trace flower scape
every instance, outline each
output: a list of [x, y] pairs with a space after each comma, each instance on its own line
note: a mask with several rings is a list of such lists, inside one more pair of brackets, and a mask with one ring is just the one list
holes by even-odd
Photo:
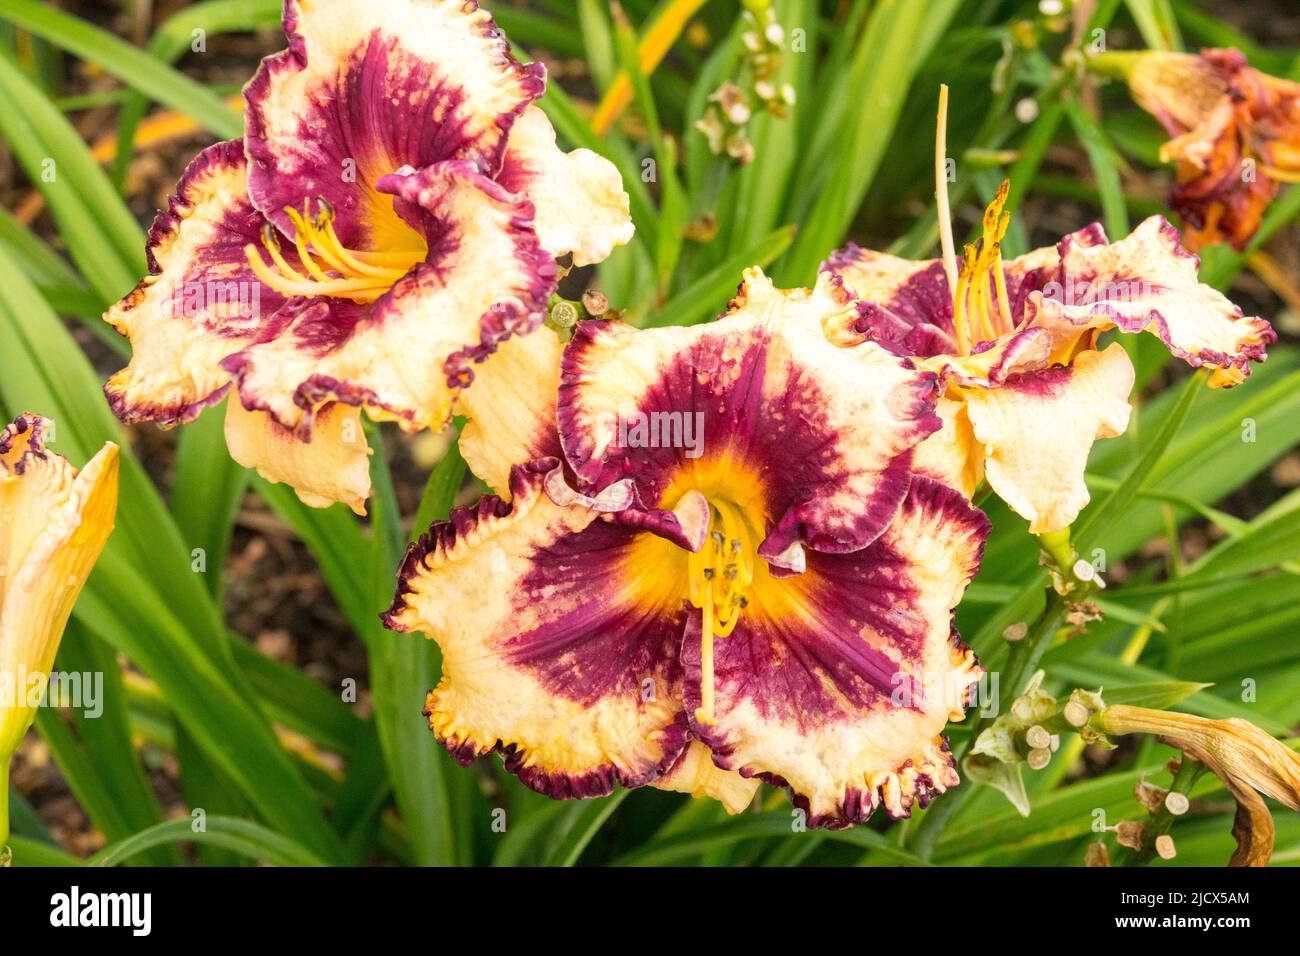
[[[147, 852], [154, 863], [180, 863], [168, 838], [130, 842], [163, 817], [135, 749], [175, 747], [184, 776], [202, 773], [233, 796], [213, 850], [275, 863], [484, 863], [479, 820], [504, 813], [497, 862], [754, 862], [1035, 862], [1143, 865], [1177, 858], [1185, 813], [1218, 820], [1237, 843], [1232, 865], [1268, 865], [1276, 844], [1296, 848], [1300, 801], [1295, 708], [1237, 696], [1235, 686], [1293, 687], [1297, 492], [1259, 484], [1294, 469], [1300, 354], [1261, 312], [1300, 299], [1269, 243], [1294, 215], [1274, 214], [1300, 170], [1300, 85], [1250, 66], [1238, 49], [1088, 49], [1089, 4], [1050, 4], [994, 30], [1002, 49], [987, 84], [955, 107], [951, 159], [945, 37], [959, 26], [890, 6], [804, 4], [819, 28], [789, 20], [797, 4], [666, 2], [644, 24], [597, 3], [567, 14], [456, 0], [284, 0], [283, 48], [264, 57], [232, 101], [175, 71], [179, 112], [145, 117], [146, 99], [124, 100], [113, 141], [127, 172], [133, 149], [207, 131], [139, 246], [111, 255], [72, 225], [94, 205], [42, 190], [72, 263], [47, 250], [21, 217], [0, 226], [0, 257], [28, 256], [28, 272], [0, 295], [6, 424], [0, 442], [0, 691], [97, 659], [140, 707], [115, 706], [112, 760], [125, 761], [140, 805], [99, 817], [101, 863]], [[242, 637], [226, 610], [260, 592], [231, 558], [264, 533], [299, 540], [369, 678], [362, 707], [347, 672], [340, 697]], [[84, 757], [37, 694], [0, 699], [0, 839], [15, 859], [47, 850], [8, 806], [9, 783], [30, 772], [22, 741], [47, 737], [60, 768]], [[1127, 90], [1173, 181], [1163, 209], [1124, 190], [1137, 174], [1108, 139], [1110, 100]], [[1025, 843], [1014, 828], [1048, 795], [1120, 779], [1120, 767], [1143, 772], [1104, 799], [1132, 804], [1113, 826], [1070, 821]], [[94, 299], [103, 318], [85, 351], [57, 319], [58, 303]], [[119, 196], [92, 161], [68, 166], [79, 195]], [[19, 7], [16, 23], [42, 37], [77, 17]], [[1068, 153], [1091, 171], [1082, 190], [1039, 168]], [[644, 840], [612, 836], [609, 854], [595, 833], [624, 810]], [[17, 102], [32, 82], [0, 60], [0, 94]], [[293, 637], [316, 610], [282, 590]], [[162, 741], [132, 723], [135, 710], [167, 717]], [[540, 839], [562, 812], [581, 845]], [[1187, 838], [1195, 862], [1223, 864], [1228, 852]], [[1070, 194], [1044, 219], [1037, 189]], [[925, 44], [900, 80], [890, 57]], [[690, 848], [693, 831], [719, 835], [716, 851]], [[903, 116], [938, 91], [938, 116]], [[144, 424], [184, 428], [172, 447]]]

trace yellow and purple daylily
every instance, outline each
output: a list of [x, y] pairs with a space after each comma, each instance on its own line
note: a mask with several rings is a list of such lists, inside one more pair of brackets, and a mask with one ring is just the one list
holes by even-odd
[[981, 669], [953, 630], [952, 612], [979, 564], [988, 523], [958, 492], [912, 471], [914, 448], [936, 429], [936, 376], [870, 342], [837, 347], [822, 330], [856, 305], [828, 275], [812, 290], [780, 290], [753, 268], [725, 316], [699, 327], [641, 330], [615, 322], [584, 322], [564, 347], [549, 331], [503, 348], [499, 361], [466, 391], [465, 457], [497, 493], [435, 525], [408, 551], [386, 624], [395, 631], [425, 630], [443, 649], [443, 682], [428, 696], [426, 714], [437, 737], [464, 763], [496, 750], [528, 786], [555, 797], [590, 797], [645, 784], [717, 797], [735, 813], [749, 802], [760, 778], [787, 787], [812, 826], [841, 827], [865, 821], [880, 805], [896, 817], [958, 783], [942, 727], [962, 714]]
[[1177, 230], [1162, 217], [1150, 217], [1125, 238], [1111, 244], [1098, 223], [1064, 237], [1059, 243], [1004, 262], [999, 249], [1010, 216], [1003, 210], [1009, 187], [1005, 182], [986, 212], [982, 238], [966, 249], [960, 269], [950, 269], [944, 260], [913, 261], [848, 245], [822, 264], [858, 302], [856, 315], [833, 333], [844, 342], [874, 341], [940, 375], [945, 390], [937, 408], [945, 426], [918, 449], [916, 468], [972, 495], [982, 479], [1039, 534], [1066, 529], [1090, 499], [1083, 475], [1093, 441], [1122, 434], [1128, 425], [1134, 367], [1117, 341], [1101, 349], [1098, 338], [1109, 330], [1155, 333], [1173, 355], [1196, 367], [1212, 369], [1208, 384], [1223, 388], [1242, 382], [1276, 336], [1264, 319], [1246, 316], [1224, 296], [1197, 280], [1198, 258], [1180, 246]]
[[35, 708], [50, 673], [72, 607], [113, 529], [118, 490], [118, 447], [108, 442], [80, 471], [44, 446], [49, 420], [27, 413], [0, 428], [0, 849], [7, 835], [8, 764], [35, 716]]
[[517, 63], [489, 14], [467, 0], [286, 0], [283, 20], [289, 49], [266, 59], [246, 89], [246, 135], [205, 149], [191, 164], [148, 237], [149, 275], [105, 317], [133, 342], [133, 359], [105, 388], [113, 409], [125, 421], [149, 420], [165, 425], [190, 421], [233, 388], [225, 429], [232, 456], [272, 480], [289, 482], [312, 506], [344, 501], [360, 513], [369, 492], [368, 449], [359, 421], [360, 410], [409, 430], [443, 427], [452, 412], [456, 393], [503, 340], [534, 331], [543, 320], [556, 277], [555, 258], [569, 253], [578, 266], [598, 261], [632, 237], [627, 198], [615, 167], [590, 151], [560, 152], [552, 126], [535, 103], [546, 87], [543, 67]]
[[1199, 54], [1163, 51], [1109, 52], [1089, 57], [1088, 66], [1095, 71], [1124, 78], [1138, 104], [1160, 122], [1171, 138], [1160, 149], [1161, 160], [1176, 163], [1176, 181], [1169, 195], [1169, 206], [1185, 221], [1184, 238], [1193, 251], [1213, 242], [1226, 241], [1241, 251], [1254, 235], [1281, 182], [1300, 182], [1300, 83], [1274, 77], [1249, 67], [1241, 51], [1230, 49], [1205, 49]]

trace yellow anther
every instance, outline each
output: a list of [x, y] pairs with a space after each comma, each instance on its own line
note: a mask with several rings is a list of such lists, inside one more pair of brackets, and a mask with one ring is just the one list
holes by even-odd
[[967, 355], [978, 341], [991, 340], [1013, 331], [1014, 327], [1001, 259], [1001, 243], [1010, 224], [1010, 214], [1003, 209], [1009, 194], [1010, 182], [1004, 180], [986, 209], [983, 218], [983, 234], [978, 242], [965, 247], [954, 299], [954, 329], [959, 354]]
[[294, 227], [294, 241], [300, 266], [307, 274], [303, 275], [284, 258], [274, 226], [267, 222], [262, 229], [262, 244], [272, 262], [268, 265], [254, 244], [244, 248], [250, 268], [264, 284], [286, 296], [326, 296], [349, 299], [362, 304], [372, 302], [386, 292], [416, 264], [424, 258], [425, 249], [417, 248], [388, 252], [366, 252], [350, 250], [343, 246], [334, 229], [335, 211], [324, 197], [317, 197], [315, 214], [311, 215], [309, 202], [304, 200], [302, 212], [287, 206], [284, 211]]

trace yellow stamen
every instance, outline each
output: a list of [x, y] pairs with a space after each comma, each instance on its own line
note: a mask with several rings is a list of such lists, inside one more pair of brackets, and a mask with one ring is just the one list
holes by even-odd
[[999, 318], [1002, 323], [1002, 332], [1007, 333], [1014, 331], [1015, 323], [1010, 307], [1000, 253], [1000, 242], [994, 248], [993, 274], [995, 279]]
[[262, 244], [271, 258], [271, 265], [267, 264], [254, 244], [246, 245], [245, 251], [249, 266], [261, 282], [285, 296], [326, 296], [349, 299], [362, 304], [372, 302], [385, 293], [416, 264], [424, 258], [425, 248], [415, 248], [386, 252], [367, 252], [347, 249], [338, 238], [333, 225], [334, 211], [323, 198], [318, 198], [318, 215], [311, 217], [306, 201], [302, 212], [287, 206], [284, 211], [295, 227], [294, 240], [300, 264], [307, 274], [300, 273], [283, 257], [275, 228], [269, 224], [262, 231]]
[[748, 601], [747, 593], [754, 580], [755, 558], [751, 529], [742, 509], [727, 502], [715, 502], [709, 534], [700, 550], [690, 555], [688, 561], [688, 597], [691, 604], [702, 610], [701, 663], [701, 705], [694, 716], [701, 723], [712, 723], [715, 715], [714, 639], [729, 637], [734, 630]]
[[964, 248], [963, 263], [956, 284], [954, 300], [953, 323], [959, 355], [966, 355], [970, 353], [971, 344], [968, 326], [968, 303], [971, 280], [974, 269], [973, 265], [974, 251], [972, 246], [968, 245]]
[[277, 232], [273, 223], [265, 222], [261, 231], [263, 244], [270, 254], [274, 263], [279, 270], [291, 279], [298, 281], [308, 281], [289, 265], [281, 253]]
[[284, 211], [295, 227], [294, 241], [300, 258], [310, 275], [318, 281], [327, 282], [330, 278], [308, 252], [308, 240], [310, 227], [299, 213], [290, 207], [286, 207]]
[[1010, 187], [1009, 181], [1004, 180], [984, 213], [982, 236], [978, 243], [966, 246], [954, 300], [954, 328], [959, 353], [965, 355], [976, 342], [977, 335], [982, 340], [993, 340], [1012, 331], [1014, 326], [1001, 258], [1001, 242], [1010, 223], [1010, 214], [1004, 211]]

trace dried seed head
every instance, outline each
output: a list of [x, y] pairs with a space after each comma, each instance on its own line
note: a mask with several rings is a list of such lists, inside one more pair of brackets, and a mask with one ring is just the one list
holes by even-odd
[[1090, 716], [1089, 710], [1082, 702], [1072, 699], [1064, 706], [1062, 713], [1064, 718], [1071, 726], [1078, 727], [1084, 726], [1087, 722]]
[[1089, 845], [1085, 851], [1084, 862], [1084, 867], [1110, 867], [1109, 853], [1105, 843], [1099, 841]]
[[1173, 838], [1167, 834], [1162, 834], [1155, 839], [1155, 851], [1163, 860], [1172, 860], [1176, 855], [1176, 848]]
[[1120, 845], [1139, 851], [1142, 847], [1142, 840], [1145, 824], [1139, 821], [1122, 821], [1115, 826], [1117, 841]]
[[582, 303], [585, 310], [593, 317], [604, 316], [609, 310], [609, 303], [607, 297], [597, 289], [589, 289], [582, 295]]
[[1170, 791], [1166, 796], [1164, 803], [1165, 808], [1174, 816], [1180, 816], [1186, 813], [1190, 806], [1190, 801], [1186, 795], [1177, 791]]

